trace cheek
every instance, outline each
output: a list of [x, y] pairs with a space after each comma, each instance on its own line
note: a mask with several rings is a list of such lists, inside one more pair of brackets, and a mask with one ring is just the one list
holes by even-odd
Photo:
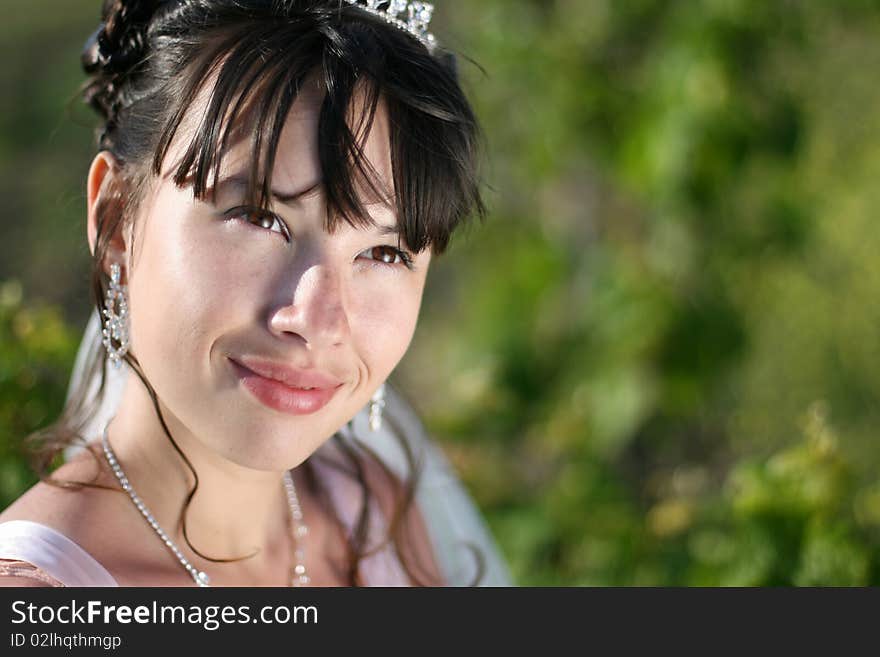
[[249, 293], [248, 284], [253, 278], [253, 268], [244, 266], [246, 255], [230, 249], [223, 231], [206, 229], [206, 217], [168, 213], [162, 214], [163, 205], [158, 203], [144, 230], [131, 282], [130, 294], [132, 349], [147, 369], [146, 360], [174, 364], [174, 370], [182, 370], [179, 364], [205, 357], [216, 336], [240, 320], [236, 316], [245, 306], [243, 300], [254, 295]]
[[354, 346], [361, 358], [374, 375], [378, 374], [384, 377], [391, 372], [407, 351], [415, 331], [420, 309], [424, 281], [404, 273], [394, 276], [381, 272], [373, 277], [367, 276], [354, 286], [349, 305], [349, 318]]

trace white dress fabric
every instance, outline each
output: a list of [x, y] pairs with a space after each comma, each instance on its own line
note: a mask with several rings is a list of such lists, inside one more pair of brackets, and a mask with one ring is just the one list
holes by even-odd
[[22, 520], [0, 523], [0, 559], [25, 562], [34, 566], [63, 585], [70, 587], [116, 587], [117, 583], [110, 573], [87, 552], [76, 543], [54, 529], [38, 523]]
[[[440, 450], [429, 438], [414, 411], [389, 387], [387, 391], [385, 412], [400, 428], [421, 471], [415, 501], [425, 523], [437, 562], [448, 586], [466, 586], [474, 583], [478, 567], [474, 551], [479, 554], [484, 572], [476, 584], [480, 586], [511, 586], [511, 581], [506, 564], [479, 512]], [[96, 560], [73, 541], [50, 528], [32, 522], [14, 521], [0, 524], [0, 558], [31, 563], [65, 586], [116, 586], [116, 582]], [[343, 524], [351, 531], [356, 521], [361, 499], [360, 486], [345, 474], [317, 459], [312, 459], [315, 472], [327, 490]], [[386, 422], [378, 433], [369, 430], [367, 409], [363, 409], [341, 432], [347, 436], [354, 430], [399, 478], [407, 475], [407, 461], [398, 440], [390, 431]], [[406, 586], [410, 583], [391, 542], [361, 561], [361, 577], [366, 586]], [[110, 369], [101, 404], [83, 431], [84, 435], [97, 437], [114, 414], [128, 375], [128, 367]], [[71, 389], [80, 382], [89, 355], [102, 348], [98, 316], [94, 311], [82, 340], [71, 380]], [[384, 539], [386, 524], [382, 514], [374, 504], [368, 519], [368, 548]], [[332, 439], [320, 448], [318, 452], [335, 451]], [[89, 383], [95, 392], [100, 382], [96, 379]]]

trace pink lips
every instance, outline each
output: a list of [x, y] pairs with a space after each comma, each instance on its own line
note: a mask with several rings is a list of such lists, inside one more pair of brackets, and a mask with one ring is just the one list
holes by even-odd
[[294, 415], [304, 415], [313, 413], [324, 407], [333, 397], [343, 383], [331, 377], [316, 371], [296, 369], [276, 362], [247, 357], [243, 357], [236, 360], [229, 358], [237, 375], [243, 384], [256, 399], [268, 407], [281, 412]]

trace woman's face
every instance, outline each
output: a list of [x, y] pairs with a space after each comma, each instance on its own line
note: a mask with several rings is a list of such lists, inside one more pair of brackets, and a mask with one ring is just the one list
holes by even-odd
[[[179, 189], [170, 178], [181, 144], [173, 145], [163, 172], [143, 201], [136, 218], [128, 276], [132, 350], [161, 401], [176, 423], [223, 457], [244, 466], [270, 471], [297, 466], [363, 407], [405, 354], [415, 330], [431, 251], [412, 254], [412, 270], [399, 255], [394, 210], [378, 202], [367, 206], [377, 227], [354, 228], [342, 221], [332, 235], [324, 230], [326, 207], [320, 181], [317, 134], [320, 93], [302, 92], [283, 129], [272, 178], [274, 196], [270, 215], [243, 208], [248, 157], [247, 142], [231, 149], [224, 158], [214, 202], [195, 200], [190, 189]], [[364, 151], [388, 190], [392, 188], [387, 118], [381, 103]]]

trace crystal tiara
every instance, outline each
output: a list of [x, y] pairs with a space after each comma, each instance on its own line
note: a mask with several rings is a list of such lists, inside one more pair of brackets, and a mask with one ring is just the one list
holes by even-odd
[[402, 0], [344, 0], [350, 5], [358, 7], [382, 19], [414, 36], [431, 51], [436, 44], [435, 36], [427, 31], [433, 14], [434, 5], [426, 2]]

